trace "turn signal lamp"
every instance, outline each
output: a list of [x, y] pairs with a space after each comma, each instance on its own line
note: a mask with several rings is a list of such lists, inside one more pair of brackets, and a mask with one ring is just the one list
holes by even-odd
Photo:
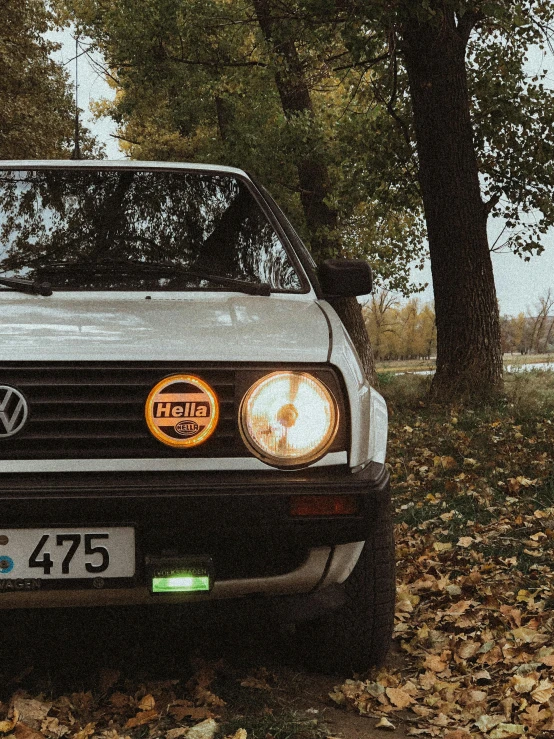
[[323, 456], [331, 445], [337, 433], [339, 416], [337, 404], [331, 393], [321, 381], [308, 373], [284, 371], [273, 373], [262, 378], [252, 385], [242, 400], [239, 416], [241, 434], [246, 445], [255, 456], [274, 466], [300, 466], [312, 463]]
[[354, 515], [359, 512], [358, 498], [354, 495], [301, 495], [291, 498], [289, 511], [291, 516], [333, 516]]

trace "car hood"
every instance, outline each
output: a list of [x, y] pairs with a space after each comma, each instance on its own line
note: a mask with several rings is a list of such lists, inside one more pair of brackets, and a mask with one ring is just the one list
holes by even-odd
[[5, 292], [0, 298], [0, 361], [150, 361], [154, 360], [211, 361], [255, 361], [326, 362], [329, 354], [329, 327], [324, 313], [313, 299], [220, 294], [190, 293], [186, 295], [170, 293], [145, 299], [145, 294], [57, 293], [49, 297], [29, 296], [19, 293]]

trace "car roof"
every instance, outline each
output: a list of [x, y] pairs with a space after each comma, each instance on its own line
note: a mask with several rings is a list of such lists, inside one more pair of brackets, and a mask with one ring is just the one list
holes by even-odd
[[0, 160], [0, 169], [67, 169], [71, 168], [80, 169], [124, 169], [139, 170], [186, 171], [208, 172], [238, 175], [242, 177], [249, 177], [245, 171], [237, 168], [220, 165], [197, 163], [165, 162], [129, 160], [4, 160]]

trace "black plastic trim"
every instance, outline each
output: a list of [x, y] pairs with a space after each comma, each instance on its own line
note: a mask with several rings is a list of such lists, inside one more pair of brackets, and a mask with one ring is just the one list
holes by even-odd
[[[132, 521], [136, 531], [137, 551], [157, 556], [169, 548], [179, 554], [209, 554], [221, 557], [232, 551], [244, 552], [247, 562], [258, 552], [297, 552], [320, 546], [330, 546], [365, 540], [381, 509], [390, 503], [389, 473], [383, 465], [371, 464], [356, 475], [347, 466], [288, 474], [252, 472], [175, 475], [128, 476], [72, 475], [68, 479], [61, 475], [27, 476], [26, 486], [19, 479], [17, 487], [4, 487], [1, 525], [5, 528], [19, 527], [95, 526], [101, 521], [105, 525], [115, 526]], [[290, 511], [291, 496], [307, 494], [329, 495], [354, 494], [358, 496], [358, 512], [348, 516], [321, 516], [291, 517]]]
[[286, 235], [310, 281], [317, 296], [321, 300], [324, 296], [320, 284], [317, 272], [312, 263], [313, 259], [309, 251], [280, 207], [266, 188], [251, 175], [249, 175], [252, 181], [257, 188], [266, 205], [280, 225]]
[[357, 494], [379, 497], [388, 494], [389, 474], [385, 465], [372, 462], [359, 472], [353, 473], [347, 465], [308, 468], [292, 471], [268, 471], [155, 472], [139, 471], [135, 472], [11, 473], [0, 474], [0, 494], [3, 500], [61, 500], [91, 498], [103, 500], [109, 495], [109, 499], [120, 498], [165, 498], [206, 496], [238, 497], [255, 495], [261, 498], [277, 496], [313, 493], [318, 495]]

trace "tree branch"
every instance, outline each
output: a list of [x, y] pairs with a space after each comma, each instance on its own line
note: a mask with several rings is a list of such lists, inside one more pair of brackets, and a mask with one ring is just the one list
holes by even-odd
[[266, 63], [258, 61], [250, 61], [238, 62], [224, 61], [226, 62], [219, 61], [197, 60], [185, 59], [181, 57], [168, 56], [167, 58], [171, 61], [186, 65], [209, 67], [251, 67], [253, 66], [265, 68], [268, 66]]
[[477, 23], [485, 18], [484, 12], [476, 11], [466, 11], [462, 16], [458, 16], [457, 28], [457, 32], [461, 38], [465, 46], [468, 42], [471, 32]]
[[495, 193], [497, 194], [492, 195], [488, 201], [484, 205], [485, 212], [488, 217], [490, 213], [499, 202], [501, 198], [501, 194]]
[[134, 145], [140, 145], [139, 141], [132, 140], [120, 135], [110, 133], [109, 136], [115, 139], [121, 140]]
[[386, 108], [389, 113], [397, 123], [400, 128], [404, 138], [409, 147], [411, 146], [411, 139], [408, 128], [405, 122], [398, 114], [394, 108], [394, 105], [396, 101], [397, 94], [398, 72], [398, 66], [396, 52], [394, 43], [390, 52], [392, 56], [391, 60], [393, 68], [393, 86], [390, 97], [386, 104]]
[[365, 67], [369, 68], [380, 62], [385, 60], [391, 56], [390, 50], [386, 50], [388, 51], [372, 59], [359, 62], [353, 63], [339, 67], [334, 67], [333, 70], [334, 72], [341, 71], [347, 69], [352, 69], [358, 67]]

